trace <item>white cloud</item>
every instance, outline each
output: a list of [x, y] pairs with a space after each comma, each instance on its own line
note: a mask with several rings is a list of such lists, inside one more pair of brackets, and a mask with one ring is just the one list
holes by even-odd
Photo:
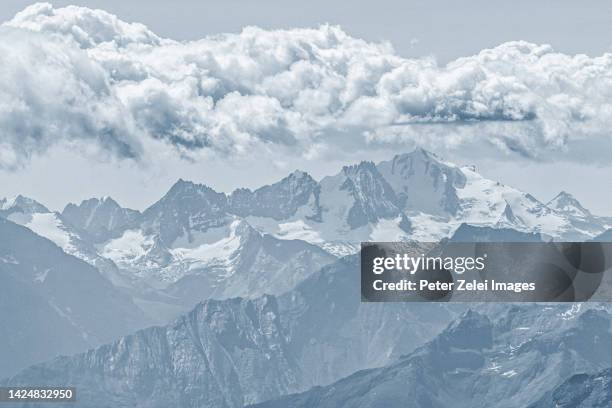
[[125, 157], [135, 157], [139, 155], [139, 143], [130, 124], [130, 117], [124, 106], [117, 97], [104, 69], [80, 50], [52, 41], [39, 34], [3, 27], [0, 31], [0, 124], [1, 167], [17, 167], [22, 159], [34, 153], [45, 151], [51, 144], [63, 141], [88, 140], [94, 141], [104, 148]]
[[563, 151], [573, 140], [606, 140], [612, 117], [612, 53], [595, 58], [582, 55], [570, 56], [554, 52], [549, 46], [514, 41], [441, 66], [431, 59], [408, 59], [397, 56], [389, 44], [370, 43], [349, 36], [337, 27], [267, 31], [249, 26], [238, 34], [223, 34], [185, 43], [160, 38], [142, 25], [126, 23], [103, 11], [77, 7], [55, 8], [48, 4], [37, 4], [22, 11], [0, 31], [1, 75], [9, 80], [0, 85], [0, 166], [10, 167], [60, 141], [93, 140], [120, 156], [137, 158], [146, 153], [149, 140], [165, 141], [187, 156], [203, 149], [228, 155], [249, 153], [255, 147], [275, 146], [308, 155], [329, 150], [336, 143], [345, 148], [363, 149], [372, 144], [415, 142], [427, 146], [444, 145], [459, 146], [480, 143], [532, 157]]

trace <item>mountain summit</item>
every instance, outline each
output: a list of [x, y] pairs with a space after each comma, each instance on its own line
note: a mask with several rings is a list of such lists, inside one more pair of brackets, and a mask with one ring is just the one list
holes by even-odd
[[114, 233], [123, 229], [137, 220], [140, 214], [138, 211], [122, 207], [110, 197], [105, 197], [101, 198], [94, 198], [82, 201], [81, 204], [77, 205], [71, 203], [66, 206], [61, 214], [63, 218], [71, 223], [76, 227], [89, 234], [95, 242], [102, 242], [113, 237]]
[[309, 206], [309, 212], [304, 215], [313, 218], [320, 218], [319, 197], [319, 185], [308, 173], [297, 170], [278, 182], [253, 190], [243, 188], [235, 190], [229, 197], [230, 212], [243, 217], [250, 216], [268, 217], [277, 220], [285, 219], [295, 214], [301, 206]]
[[466, 181], [466, 177], [457, 166], [446, 164], [434, 154], [419, 148], [410, 153], [395, 156], [391, 161], [381, 162], [377, 167], [385, 178], [391, 185], [403, 203], [402, 207], [411, 211], [420, 212], [437, 215], [449, 214], [454, 215], [459, 211], [459, 200], [456, 193], [456, 188], [464, 188]]
[[572, 195], [564, 191], [562, 191], [550, 201], [546, 205], [550, 208], [556, 211], [573, 216], [578, 217], [588, 218], [592, 216], [589, 210], [583, 207], [581, 203]]
[[30, 215], [36, 213], [49, 213], [50, 210], [36, 200], [20, 195], [18, 195], [11, 199], [0, 199], [0, 216], [5, 218], [14, 213], [21, 213]]

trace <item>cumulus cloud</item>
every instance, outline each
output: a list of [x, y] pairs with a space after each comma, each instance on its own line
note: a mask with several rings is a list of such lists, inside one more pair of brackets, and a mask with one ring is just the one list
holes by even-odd
[[140, 148], [131, 126], [128, 112], [117, 97], [104, 69], [80, 50], [50, 41], [42, 35], [3, 27], [0, 31], [0, 137], [0, 166], [11, 168], [18, 166], [22, 160], [37, 152], [44, 152], [50, 145], [61, 141], [92, 140], [108, 151], [127, 157], [138, 157]]
[[223, 154], [248, 154], [254, 147], [277, 146], [309, 156], [342, 140], [343, 146], [364, 147], [373, 144], [416, 142], [423, 145], [484, 143], [531, 158], [552, 150], [562, 150], [573, 140], [605, 137], [612, 118], [612, 53], [595, 58], [582, 55], [570, 56], [555, 52], [550, 46], [514, 41], [441, 66], [432, 59], [407, 59], [396, 55], [388, 43], [371, 43], [352, 37], [336, 27], [266, 31], [252, 26], [237, 34], [222, 34], [184, 43], [161, 38], [140, 24], [124, 22], [103, 11], [77, 7], [55, 8], [48, 4], [36, 4], [19, 13], [0, 30], [0, 73], [9, 80], [0, 85], [0, 166], [11, 166], [57, 142], [91, 140], [122, 157], [140, 158], [150, 140], [169, 144], [187, 156], [196, 151], [206, 150]]

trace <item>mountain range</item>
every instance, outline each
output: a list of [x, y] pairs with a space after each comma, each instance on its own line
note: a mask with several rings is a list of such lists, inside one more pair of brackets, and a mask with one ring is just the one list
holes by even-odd
[[[435, 241], [447, 237], [457, 241], [521, 241], [606, 239], [612, 220], [594, 215], [564, 191], [545, 204], [527, 193], [482, 177], [472, 166], [457, 166], [421, 149], [376, 164], [368, 161], [345, 166], [336, 174], [317, 181], [305, 172], [295, 171], [278, 182], [253, 190], [241, 188], [227, 195], [191, 181], [178, 180], [163, 197], [142, 212], [122, 207], [110, 197], [88, 199], [55, 212], [27, 196], [0, 200], [0, 303], [0, 323], [7, 346], [0, 354], [4, 384], [76, 384], [82, 407], [177, 406], [233, 407], [261, 403], [265, 406], [379, 406], [374, 402], [386, 401], [392, 406], [412, 394], [412, 406], [491, 406], [497, 393], [533, 386], [528, 398], [506, 396], [505, 406], [526, 406], [557, 394], [552, 390], [574, 374], [612, 367], [595, 338], [608, 340], [608, 313], [593, 307], [575, 311], [564, 306], [527, 305], [519, 307], [484, 305], [476, 313], [459, 304], [360, 303], [358, 248], [361, 241], [414, 241]], [[517, 341], [531, 343], [516, 352]], [[515, 360], [528, 367], [520, 372]]]
[[[412, 407], [505, 407], [530, 406], [546, 396], [546, 391], [569, 377], [571, 378], [553, 393], [555, 404], [540, 403], [542, 407], [578, 406], [574, 401], [582, 400], [583, 406], [607, 406], [603, 400], [584, 395], [590, 390], [585, 383], [594, 379], [584, 376], [571, 377], [573, 373], [595, 370], [610, 366], [612, 355], [606, 351], [612, 339], [610, 328], [611, 314], [596, 307], [581, 309], [580, 305], [568, 306], [521, 305], [507, 307], [502, 311], [490, 311], [489, 315], [469, 310], [451, 324], [435, 339], [411, 353], [401, 357], [394, 363], [375, 369], [360, 371], [325, 387], [315, 387], [306, 392], [255, 405], [254, 408], [307, 407], [329, 408]], [[601, 397], [608, 394], [607, 390], [595, 394]], [[584, 405], [587, 398], [592, 405]]]
[[221, 300], [206, 300], [168, 325], [145, 329], [106, 345], [69, 357], [59, 357], [47, 362], [31, 366], [6, 380], [6, 384], [19, 385], [42, 383], [51, 385], [72, 384], [80, 391], [80, 407], [129, 407], [133, 406], [164, 407], [169, 405], [217, 407], [241, 407], [245, 404], [263, 401], [336, 380], [361, 368], [378, 366], [390, 362], [435, 336], [457, 313], [444, 305], [366, 304], [360, 302], [358, 257], [351, 256], [326, 267], [308, 278], [294, 289], [278, 297], [267, 295], [253, 299], [236, 298]]
[[[545, 239], [566, 240], [587, 240], [604, 233], [612, 224], [611, 218], [593, 215], [568, 193], [562, 192], [545, 204], [529, 194], [483, 177], [471, 166], [456, 166], [421, 148], [377, 164], [366, 162], [346, 166], [337, 174], [317, 181], [304, 172], [296, 171], [279, 181], [255, 190], [240, 188], [229, 194], [218, 192], [207, 186], [183, 180], [177, 181], [163, 197], [142, 212], [120, 207], [112, 198], [90, 199], [78, 204], [68, 204], [61, 213], [53, 212], [34, 200], [19, 196], [13, 200], [0, 200], [0, 216], [25, 226], [56, 243], [67, 252], [97, 267], [112, 281], [135, 292], [148, 292], [142, 298], [163, 297], [169, 302], [194, 280], [204, 297], [260, 296], [264, 293], [278, 294], [288, 290], [307, 276], [338, 257], [357, 252], [360, 242], [406, 240], [435, 241], [451, 235], [462, 224], [494, 227], [539, 234]], [[277, 269], [274, 263], [293, 264], [294, 276], [284, 270], [285, 279], [270, 279], [259, 287], [253, 282], [237, 287], [236, 282], [261, 272], [250, 270], [259, 263], [261, 269]]]
[[[582, 397], [591, 402], [606, 391], [583, 385], [596, 396], [586, 398], [587, 392], [567, 391], [577, 373], [596, 372], [611, 366], [612, 358], [607, 351], [612, 338], [610, 327], [612, 316], [604, 306], [596, 304], [447, 305], [441, 304], [368, 304], [357, 301], [356, 256], [338, 261], [308, 278], [294, 290], [278, 297], [268, 295], [250, 300], [239, 298], [205, 301], [170, 324], [142, 330], [111, 343], [74, 356], [62, 357], [24, 369], [3, 383], [17, 386], [38, 383], [53, 385], [74, 384], [80, 392], [79, 407], [183, 406], [238, 407], [251, 403], [256, 408], [299, 407], [461, 407], [518, 406], [553, 407], [544, 401], [573, 401]], [[585, 382], [592, 377], [582, 375], [577, 377]]]

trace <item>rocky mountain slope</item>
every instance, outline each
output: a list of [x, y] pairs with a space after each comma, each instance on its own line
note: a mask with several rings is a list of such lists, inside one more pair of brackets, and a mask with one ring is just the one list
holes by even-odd
[[83, 233], [87, 234], [89, 239], [95, 243], [102, 242], [115, 237], [116, 233], [124, 230], [131, 225], [139, 218], [140, 214], [138, 211], [122, 207], [110, 197], [105, 197], [100, 199], [94, 198], [86, 200], [77, 205], [70, 203], [65, 207], [61, 213], [62, 218]]
[[351, 256], [340, 260], [308, 278], [293, 290], [279, 297], [279, 305], [289, 339], [289, 348], [301, 368], [304, 387], [326, 384], [360, 369], [384, 365], [401, 355], [410, 352], [433, 337], [465, 307], [461, 305], [451, 308], [443, 304], [369, 303], [361, 303], [359, 260], [357, 256]]
[[35, 362], [42, 361], [60, 353], [72, 353], [102, 344], [151, 323], [126, 294], [119, 290], [93, 267], [85, 262], [67, 254], [52, 242], [35, 234], [27, 228], [0, 218], [0, 274], [1, 286], [0, 330], [4, 345], [0, 350], [0, 375], [6, 375]]
[[35, 200], [20, 195], [12, 199], [6, 199], [0, 200], [0, 217], [25, 227], [40, 236], [47, 238], [58, 246], [66, 253], [82, 260], [97, 268], [104, 276], [116, 285], [120, 287], [130, 286], [129, 277], [123, 274], [110, 259], [102, 257], [95, 246], [95, 242], [87, 232], [74, 225], [61, 214], [50, 210]]
[[527, 406], [542, 397], [546, 390], [578, 372], [606, 367], [612, 360], [612, 356], [605, 351], [612, 340], [610, 329], [610, 313], [594, 308], [581, 311], [579, 305], [566, 306], [523, 305], [506, 308], [488, 316], [471, 311], [467, 312], [431, 342], [411, 354], [401, 357], [394, 363], [378, 369], [360, 371], [326, 387], [316, 387], [306, 392], [259, 404], [257, 408], [296, 407], [342, 407], [359, 408], [387, 406], [392, 407], [506, 407]]
[[435, 336], [456, 315], [443, 305], [371, 304], [360, 303], [357, 258], [340, 260], [308, 278], [295, 289], [279, 297], [266, 296], [252, 300], [238, 298], [205, 301], [170, 325], [146, 329], [107, 345], [76, 356], [64, 357], [30, 367], [5, 381], [11, 384], [43, 383], [48, 384], [71, 383], [78, 387], [83, 407], [173, 406], [239, 407], [243, 404], [263, 401], [331, 382], [358, 369], [386, 364]]
[[[383, 303], [360, 303], [358, 257], [352, 256], [337, 261], [307, 278], [294, 289], [279, 297], [267, 296], [255, 300], [235, 299], [205, 302], [170, 325], [143, 330], [109, 345], [76, 356], [60, 358], [25, 369], [5, 382], [12, 384], [71, 382], [78, 385], [84, 406], [167, 406], [172, 400], [176, 406], [232, 407], [247, 403], [261, 403], [260, 407], [379, 407], [381, 403], [389, 406], [446, 407], [527, 406], [546, 396], [546, 392], [576, 373], [602, 369], [612, 365], [607, 346], [612, 340], [609, 312], [597, 305], [480, 305], [478, 313], [469, 311], [439, 332], [469, 305]], [[487, 228], [471, 228], [472, 235], [490, 234]]]
[[611, 406], [612, 400], [612, 369], [607, 369], [592, 374], [580, 373], [572, 376], [549, 392], [539, 401], [529, 408], [547, 408], [551, 407], [560, 408], [591, 408]]
[[79, 394], [78, 407], [196, 407], [241, 407], [246, 403], [260, 401], [296, 390], [299, 382], [298, 371], [287, 350], [287, 344], [280, 325], [278, 307], [274, 298], [267, 296], [254, 300], [232, 299], [224, 301], [208, 300], [167, 326], [146, 329], [102, 347], [70, 357], [60, 357], [47, 363], [32, 366], [6, 381], [14, 386], [37, 383], [51, 385], [70, 384], [77, 387]]

